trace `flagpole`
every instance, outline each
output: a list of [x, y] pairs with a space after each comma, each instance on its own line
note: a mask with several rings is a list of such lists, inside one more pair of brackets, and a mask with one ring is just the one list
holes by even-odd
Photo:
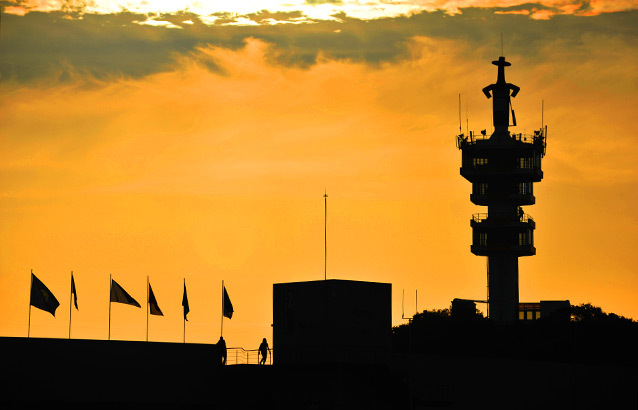
[[221, 326], [220, 337], [223, 337], [223, 326], [224, 308], [224, 282], [222, 279], [222, 290], [221, 294], [222, 298], [222, 307], [221, 314], [222, 312], [221, 319]]
[[111, 302], [112, 282], [112, 274], [110, 274], [109, 277], [109, 312], [108, 331], [108, 340], [110, 340], [110, 335], [111, 315]]
[[33, 275], [33, 271], [31, 268], [31, 273], [30, 278], [31, 276], [30, 282], [29, 301], [29, 305], [28, 324], [28, 338], [30, 338], [30, 326], [31, 306], [31, 295], [32, 291]]
[[148, 334], [149, 314], [149, 276], [147, 275], [147, 298], [146, 321], [146, 342], [148, 342]]
[[[71, 326], [72, 308], [71, 310], [72, 304], [72, 294], [73, 296], [72, 289], [71, 288], [70, 295], [69, 314], [69, 340], [71, 337]], [[73, 283], [73, 271], [71, 271], [71, 283]]]

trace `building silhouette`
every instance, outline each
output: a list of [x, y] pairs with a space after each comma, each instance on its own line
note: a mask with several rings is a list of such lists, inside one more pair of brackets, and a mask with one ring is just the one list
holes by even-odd
[[505, 81], [505, 67], [512, 65], [503, 56], [491, 63], [498, 67], [497, 82], [484, 88], [483, 93], [493, 102], [493, 132], [489, 137], [484, 130], [479, 136], [471, 132], [467, 135], [461, 134], [457, 136], [457, 146], [462, 152], [462, 165], [459, 173], [472, 184], [471, 202], [476, 205], [487, 206], [487, 213], [475, 213], [470, 222], [473, 232], [471, 250], [473, 254], [488, 257], [488, 316], [497, 323], [511, 323], [519, 318], [518, 257], [535, 255], [534, 238], [535, 220], [523, 211], [523, 206], [534, 205], [533, 185], [543, 179], [541, 160], [546, 152], [546, 125], [532, 135], [510, 133], [509, 127], [517, 125], [510, 99], [516, 96], [521, 88]]
[[374, 282], [330, 279], [304, 282], [280, 283], [273, 285], [273, 344], [276, 351], [274, 357], [276, 365], [289, 364], [347, 363], [387, 365], [390, 363], [392, 326], [391, 311], [391, 284]]

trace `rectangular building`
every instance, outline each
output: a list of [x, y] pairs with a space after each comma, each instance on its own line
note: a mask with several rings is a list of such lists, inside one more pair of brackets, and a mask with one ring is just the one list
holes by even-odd
[[390, 362], [391, 344], [391, 284], [333, 279], [316, 281], [273, 284], [273, 332], [274, 364], [329, 363], [351, 363], [386, 364]]

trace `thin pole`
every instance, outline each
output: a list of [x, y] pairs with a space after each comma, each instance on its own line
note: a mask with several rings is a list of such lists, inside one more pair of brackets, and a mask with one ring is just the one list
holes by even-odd
[[223, 337], [223, 326], [224, 308], [224, 282], [222, 279], [222, 290], [221, 295], [222, 299], [221, 324], [220, 337]]
[[415, 289], [415, 314], [418, 314], [418, 289]]
[[30, 326], [31, 306], [31, 297], [32, 289], [33, 275], [33, 271], [31, 268], [30, 282], [29, 301], [29, 305], [28, 324], [28, 338], [30, 338]]
[[468, 107], [469, 103], [467, 97], [466, 100], [466, 135], [469, 136], [469, 124]]
[[110, 340], [110, 336], [111, 316], [111, 301], [112, 281], [112, 274], [110, 274], [109, 277], [109, 311], [108, 330], [108, 340]]
[[147, 274], [147, 291], [146, 318], [146, 342], [148, 342], [148, 335], [149, 315], [149, 277]]
[[402, 320], [404, 317], [404, 301], [405, 289], [403, 289], [402, 292]]
[[[185, 315], [183, 315], [183, 343], [185, 343], [185, 328], [186, 320]], [[184, 290], [185, 288], [185, 277], [184, 279]]]
[[328, 192], [324, 191], [324, 280], [327, 280], [327, 196], [328, 198], [327, 193]]
[[463, 133], [462, 132], [462, 128], [461, 111], [461, 95], [459, 92], [459, 134]]
[[[72, 290], [71, 288], [70, 295], [69, 314], [69, 340], [71, 337], [71, 326], [72, 308], [71, 310], [72, 302]], [[71, 271], [71, 280], [73, 283], [73, 271]]]

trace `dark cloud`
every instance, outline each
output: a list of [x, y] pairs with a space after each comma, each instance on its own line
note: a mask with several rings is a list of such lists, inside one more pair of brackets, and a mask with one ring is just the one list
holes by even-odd
[[[387, 18], [367, 21], [350, 18], [342, 14], [336, 15], [337, 21], [316, 21], [311, 24], [287, 24], [248, 26], [228, 26], [221, 23], [232, 21], [233, 16], [214, 16], [219, 19], [212, 25], [203, 23], [197, 15], [184, 12], [176, 14], [153, 16], [155, 22], [168, 22], [179, 28], [158, 27], [138, 23], [147, 21], [148, 16], [126, 12], [108, 15], [55, 12], [47, 13], [31, 12], [24, 16], [3, 15], [0, 48], [0, 72], [3, 81], [28, 81], [40, 78], [54, 78], [67, 79], [73, 73], [89, 74], [96, 77], [115, 76], [139, 77], [171, 69], [178, 55], [189, 54], [199, 46], [210, 45], [234, 49], [242, 47], [246, 38], [252, 37], [274, 44], [272, 60], [279, 64], [306, 66], [313, 64], [319, 54], [332, 58], [366, 62], [375, 64], [402, 59], [408, 55], [410, 39], [417, 35], [465, 42], [469, 49], [485, 53], [488, 59], [501, 52], [500, 37], [503, 33], [505, 55], [519, 54], [531, 59], [541, 58], [548, 45], [559, 43], [567, 50], [577, 50], [586, 46], [592, 38], [611, 36], [635, 47], [638, 39], [638, 11], [610, 13], [590, 17], [567, 15], [556, 16], [549, 20], [534, 20], [525, 15], [511, 14], [498, 14], [494, 12], [524, 10], [523, 5], [512, 8], [489, 9], [469, 8], [453, 16], [442, 11], [418, 14], [408, 17]], [[292, 21], [301, 17], [301, 13], [271, 13], [264, 11], [247, 17], [259, 23], [266, 21]], [[81, 8], [81, 2], [72, 2], [77, 8]]]

